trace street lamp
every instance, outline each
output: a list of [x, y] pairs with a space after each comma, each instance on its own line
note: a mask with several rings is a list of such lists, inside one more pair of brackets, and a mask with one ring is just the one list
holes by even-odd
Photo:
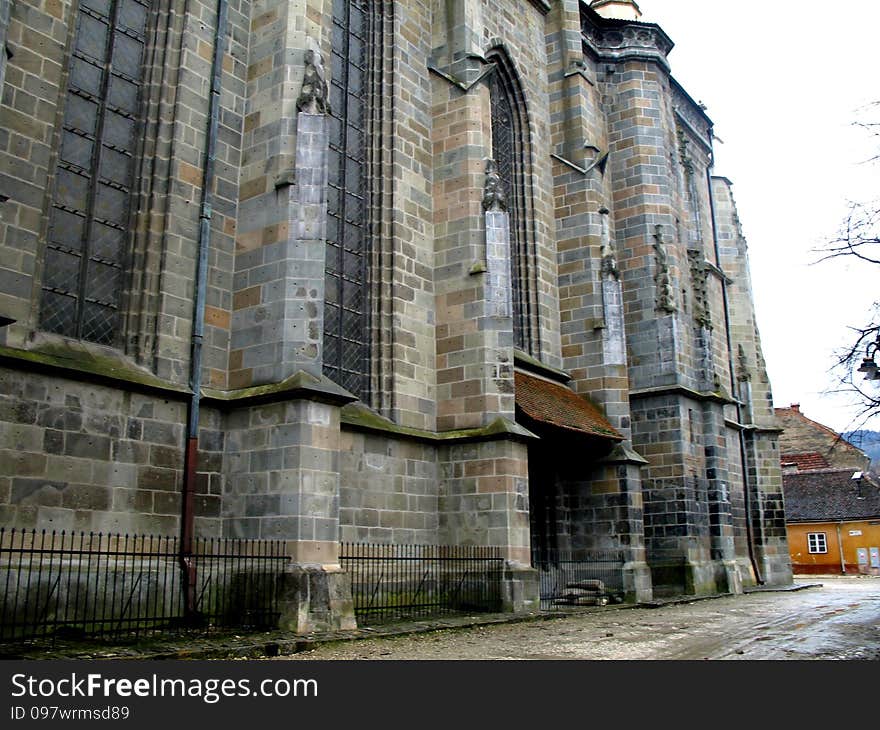
[[864, 379], [870, 381], [876, 381], [880, 380], [880, 369], [874, 359], [880, 346], [880, 333], [877, 340], [868, 344], [866, 350], [866, 355], [857, 371], [862, 372], [866, 374]]

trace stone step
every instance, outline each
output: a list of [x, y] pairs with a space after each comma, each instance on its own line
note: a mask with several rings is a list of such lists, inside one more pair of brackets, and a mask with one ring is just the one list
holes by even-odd
[[596, 579], [587, 579], [585, 580], [571, 582], [566, 585], [566, 588], [577, 588], [587, 590], [591, 590], [601, 592], [605, 591], [604, 581]]
[[600, 591], [591, 590], [575, 588], [567, 588], [563, 593], [563, 595], [568, 596], [598, 597], [605, 595], [604, 592]]
[[586, 596], [588, 595], [566, 595], [555, 600], [555, 605], [596, 606], [604, 606], [608, 604], [609, 600], [606, 596], [602, 595]]

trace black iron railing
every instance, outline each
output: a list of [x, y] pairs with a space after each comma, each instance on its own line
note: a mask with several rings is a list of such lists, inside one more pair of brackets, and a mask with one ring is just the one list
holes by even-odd
[[359, 624], [364, 625], [461, 613], [500, 611], [502, 606], [501, 587], [504, 565], [504, 559], [499, 549], [486, 547], [405, 545], [381, 545], [341, 543], [340, 564], [352, 576], [352, 592], [356, 616]]
[[278, 625], [278, 576], [288, 562], [283, 542], [212, 538], [196, 538], [188, 564], [195, 573], [195, 613], [187, 612], [182, 579], [182, 565], [179, 541], [174, 537], [12, 530], [0, 529], [0, 642], [7, 643], [42, 638], [136, 638], [144, 634], [172, 630], [210, 631], [218, 628], [265, 629]]
[[623, 569], [625, 556], [622, 550], [543, 550], [532, 552], [533, 567], [539, 571], [541, 608], [545, 610], [566, 606], [589, 605], [603, 605], [609, 601], [619, 602], [623, 600]]

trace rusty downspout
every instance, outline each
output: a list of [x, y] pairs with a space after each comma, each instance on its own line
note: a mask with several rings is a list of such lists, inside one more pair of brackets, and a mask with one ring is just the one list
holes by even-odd
[[199, 224], [198, 253], [195, 284], [195, 305], [193, 318], [190, 373], [191, 398], [188, 410], [182, 498], [180, 561], [184, 589], [186, 618], [193, 619], [196, 614], [196, 575], [193, 557], [196, 478], [198, 455], [198, 436], [201, 390], [202, 352], [206, 299], [208, 260], [210, 246], [217, 137], [219, 117], [223, 58], [225, 51], [228, 16], [227, 0], [218, 0], [210, 88], [208, 122]]
[[[752, 508], [747, 464], [748, 456], [745, 441], [745, 432], [741, 427], [738, 432], [738, 437], [742, 467], [742, 477], [744, 493], [744, 507], [746, 514], [747, 545], [751, 564], [755, 575], [756, 582], [762, 586], [765, 582], [761, 573], [755, 552], [752, 522]], [[742, 427], [742, 406], [737, 389], [734, 366], [733, 346], [730, 323], [730, 311], [726, 278], [721, 278], [722, 298], [723, 304], [731, 393], [735, 401], [738, 426]], [[712, 187], [712, 180], [711, 169], [714, 165], [714, 153], [712, 153], [706, 171], [713, 241], [716, 261], [720, 265], [721, 260], [717, 229], [715, 202]]]

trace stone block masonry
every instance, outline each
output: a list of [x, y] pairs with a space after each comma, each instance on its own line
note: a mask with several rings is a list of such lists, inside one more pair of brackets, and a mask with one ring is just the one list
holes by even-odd
[[[532, 556], [551, 547], [619, 551], [626, 595], [639, 600], [674, 591], [705, 593], [788, 579], [777, 435], [748, 276], [748, 255], [728, 180], [712, 177], [712, 121], [670, 74], [671, 40], [657, 24], [602, 16], [608, 5], [570, 0], [392, 0], [229, 0], [210, 228], [196, 510], [196, 534], [284, 540], [291, 560], [284, 582], [284, 625], [294, 631], [351, 625], [350, 587], [339, 567], [339, 542], [486, 546], [505, 555], [504, 601], [511, 611], [535, 606], [537, 583]], [[47, 276], [50, 219], [64, 169], [89, 185], [83, 226], [103, 226], [89, 201], [108, 185], [71, 163], [61, 145], [68, 132], [99, 156], [117, 153], [76, 122], [71, 82], [84, 59], [72, 56], [78, 8], [65, 0], [0, 1], [0, 40], [11, 53], [0, 67], [0, 275], [0, 323], [0, 376], [0, 526], [178, 534], [198, 242], [217, 1], [151, 1], [140, 88], [126, 74], [104, 84], [108, 94], [132, 93], [139, 113], [117, 120], [119, 106], [100, 100], [102, 125], [136, 124], [138, 145], [124, 157], [134, 180], [118, 245], [124, 254], [112, 296], [88, 286], [80, 306], [117, 307], [118, 335], [105, 345], [41, 330], [42, 299], [60, 279]], [[596, 433], [560, 418], [559, 388], [603, 423]], [[76, 277], [105, 264], [101, 240], [84, 235], [84, 250], [61, 251], [80, 262]], [[528, 413], [519, 374], [544, 382], [544, 407]], [[325, 334], [338, 311], [351, 326]]]
[[[4, 425], [0, 433], [0, 524], [37, 529], [114, 533], [176, 535], [179, 529], [185, 403], [180, 400], [140, 394], [63, 378], [48, 379], [44, 376], [6, 367], [0, 370], [0, 411]], [[199, 465], [201, 473], [196, 498], [196, 520], [201, 536], [221, 535], [219, 476], [223, 436], [217, 415], [208, 412], [202, 434], [206, 446]]]
[[289, 541], [293, 557], [304, 563], [336, 563], [339, 540], [339, 408], [326, 404], [303, 400], [245, 409], [231, 415], [228, 423], [225, 472], [228, 476], [224, 493], [224, 516], [227, 532], [235, 537]]
[[385, 544], [439, 544], [439, 470], [436, 447], [411, 441], [395, 441], [381, 435], [343, 430], [342, 437], [340, 479], [340, 533], [343, 541]]

